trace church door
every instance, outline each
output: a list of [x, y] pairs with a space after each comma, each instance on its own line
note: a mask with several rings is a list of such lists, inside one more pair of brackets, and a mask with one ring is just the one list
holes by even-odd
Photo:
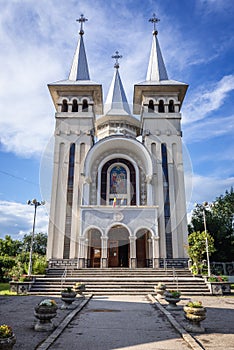
[[118, 241], [112, 240], [110, 240], [109, 245], [109, 267], [118, 267], [119, 263], [119, 252]]
[[129, 241], [129, 234], [127, 230], [123, 227], [119, 226], [112, 227], [109, 233], [108, 252], [108, 266], [111, 267], [129, 267], [129, 252], [130, 248]]
[[137, 238], [136, 243], [136, 248], [137, 266], [138, 268], [142, 268], [146, 267], [146, 235], [144, 234]]

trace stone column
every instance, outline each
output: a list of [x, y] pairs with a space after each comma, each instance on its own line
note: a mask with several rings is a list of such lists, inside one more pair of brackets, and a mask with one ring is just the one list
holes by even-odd
[[159, 236], [153, 236], [152, 239], [152, 244], [153, 260], [153, 268], [159, 268]]
[[85, 237], [79, 237], [78, 242], [78, 268], [84, 268], [85, 266], [85, 255], [84, 257], [85, 250]]
[[101, 246], [102, 244], [101, 251], [101, 268], [107, 268], [108, 266], [108, 250], [107, 245], [108, 241], [108, 237], [101, 237]]
[[136, 237], [131, 237], [129, 238], [130, 242], [130, 256], [129, 267], [132, 268], [136, 268], [137, 264], [136, 257]]
[[147, 205], [150, 206], [152, 205], [152, 186], [151, 182], [152, 180], [152, 176], [148, 176], [146, 177], [147, 187]]

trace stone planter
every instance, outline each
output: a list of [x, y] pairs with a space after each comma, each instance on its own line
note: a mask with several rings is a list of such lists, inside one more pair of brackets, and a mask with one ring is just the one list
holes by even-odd
[[26, 282], [13, 281], [10, 281], [10, 291], [12, 292], [16, 292], [18, 294], [27, 294], [28, 290], [29, 292], [34, 282], [34, 280]]
[[178, 298], [173, 297], [165, 296], [165, 300], [169, 303], [166, 307], [166, 309], [170, 310], [174, 310], [179, 308], [178, 307], [177, 304], [180, 300], [179, 296]]
[[61, 298], [63, 302], [62, 307], [61, 305], [61, 309], [67, 309], [72, 308], [71, 304], [75, 301], [77, 293], [74, 291], [69, 292], [63, 291], [61, 293]]
[[206, 316], [206, 309], [203, 307], [194, 307], [184, 306], [184, 309], [185, 317], [189, 322], [188, 326], [186, 326], [186, 330], [197, 333], [201, 333], [205, 331], [205, 330], [200, 324], [201, 321], [205, 320]]
[[0, 338], [0, 350], [9, 350], [13, 349], [14, 346], [16, 342], [16, 338], [14, 334], [11, 337], [7, 338]]
[[231, 283], [229, 282], [210, 282], [206, 281], [206, 283], [212, 295], [224, 295], [231, 294]]
[[157, 286], [156, 287], [155, 285], [154, 290], [156, 294], [156, 296], [159, 300], [160, 299], [163, 297], [166, 290], [166, 287], [161, 287], [161, 288]]
[[80, 284], [82, 285], [76, 286], [75, 285], [74, 289], [79, 296], [82, 297], [83, 297], [83, 292], [85, 292], [85, 284]]
[[34, 329], [37, 331], [50, 331], [54, 329], [54, 325], [51, 320], [57, 315], [57, 305], [49, 306], [41, 305], [39, 305], [35, 307], [35, 311], [34, 314], [37, 319], [37, 321], [35, 325], [34, 324]]

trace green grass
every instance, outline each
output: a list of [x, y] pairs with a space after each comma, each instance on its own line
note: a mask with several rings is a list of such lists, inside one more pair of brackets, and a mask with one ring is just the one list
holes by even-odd
[[10, 287], [9, 283], [2, 283], [4, 282], [0, 283], [0, 291], [4, 291], [9, 290]]
[[0, 283], [0, 296], [7, 295], [17, 295], [17, 293], [16, 292], [12, 292], [10, 291], [10, 287], [9, 283]]

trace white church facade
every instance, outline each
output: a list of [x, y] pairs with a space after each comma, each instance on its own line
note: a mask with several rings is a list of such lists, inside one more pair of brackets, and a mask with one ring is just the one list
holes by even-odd
[[121, 57], [118, 52], [112, 57], [116, 60], [114, 75], [104, 106], [102, 95], [102, 85], [91, 80], [85, 50], [83, 25], [86, 20], [82, 14], [79, 20], [81, 26], [77, 47], [68, 79], [48, 85], [56, 111], [54, 162], [47, 254], [50, 265], [68, 264], [80, 268], [107, 268], [122, 267], [129, 268], [160, 267], [165, 260], [170, 261], [172, 265], [186, 262], [187, 224], [182, 148], [181, 109], [188, 85], [168, 78], [160, 48], [155, 25], [158, 20], [154, 15], [151, 21], [154, 25], [151, 53], [149, 59], [146, 80], [134, 85], [133, 110], [131, 114], [119, 71], [119, 61]]

